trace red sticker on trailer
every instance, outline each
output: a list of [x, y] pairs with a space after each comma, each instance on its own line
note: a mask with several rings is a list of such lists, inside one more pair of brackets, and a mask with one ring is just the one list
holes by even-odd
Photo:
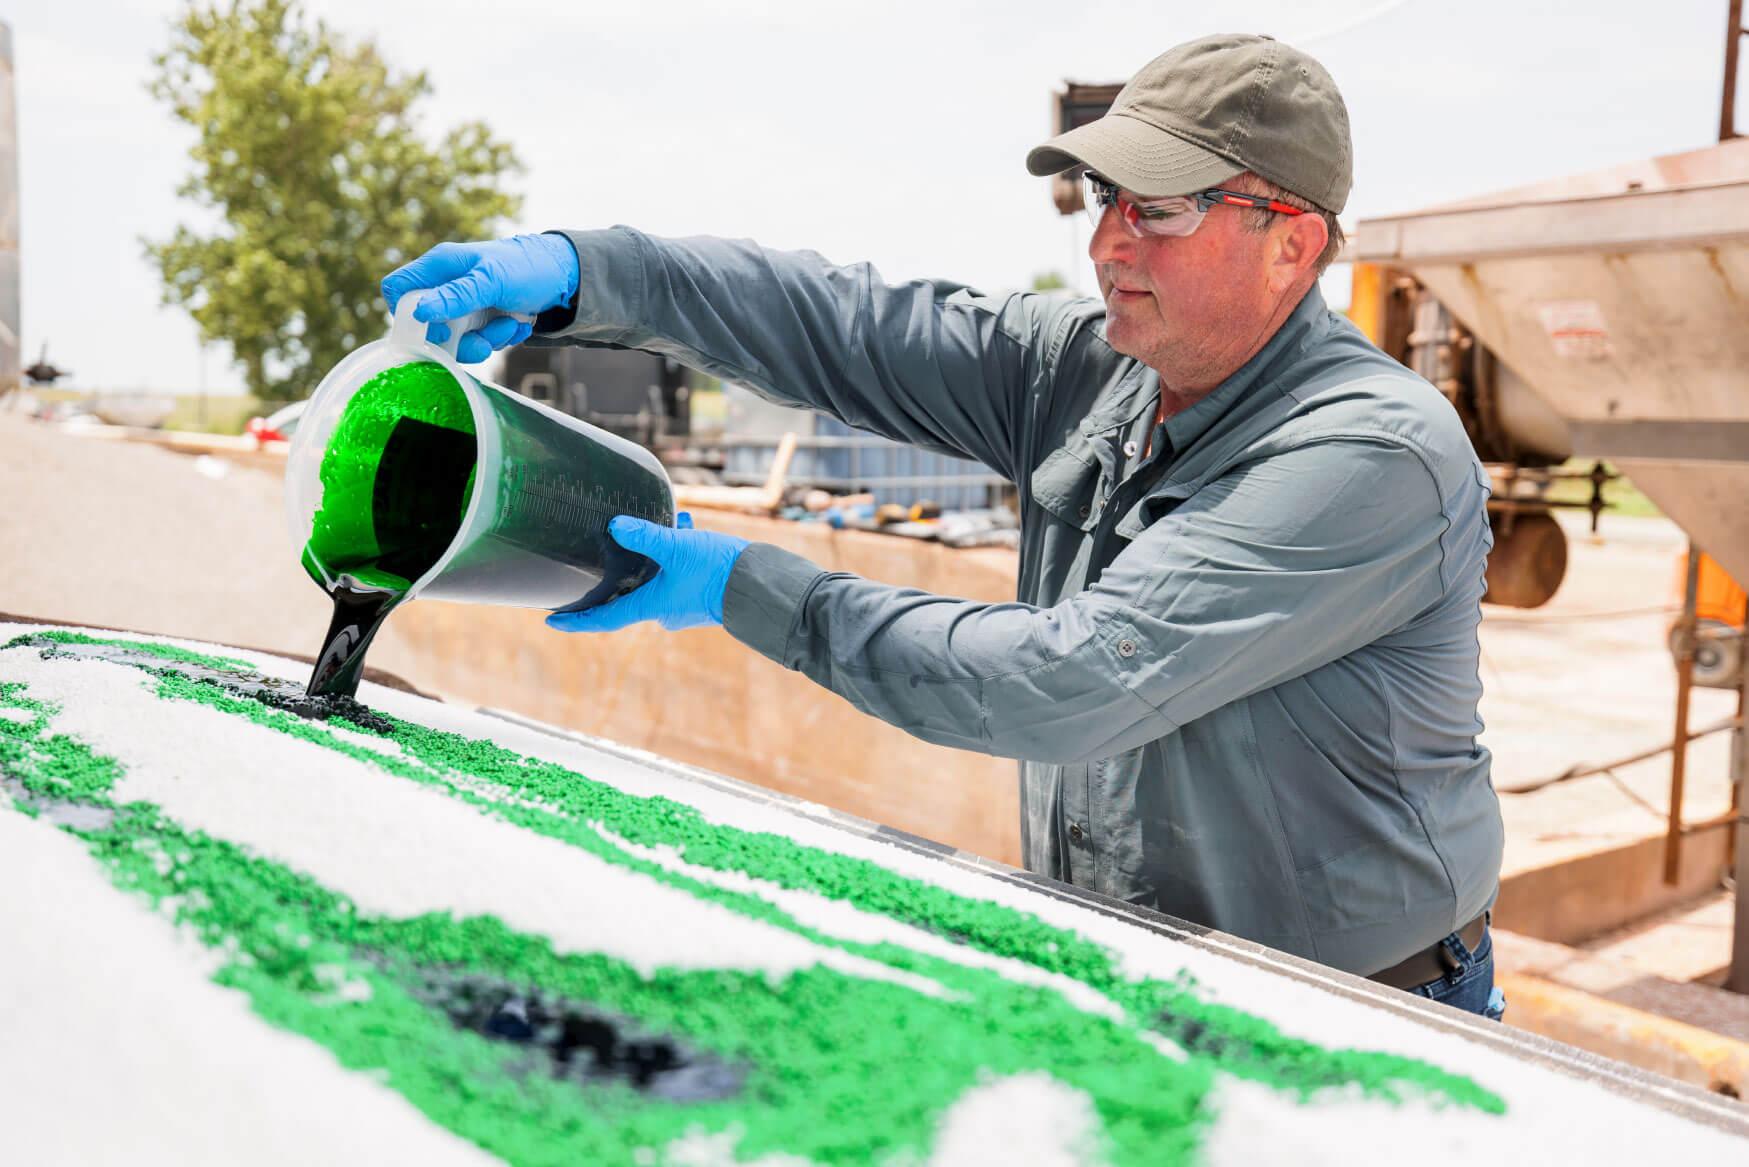
[[1610, 336], [1599, 303], [1587, 300], [1546, 301], [1537, 307], [1538, 316], [1557, 356], [1569, 359], [1605, 359], [1612, 355]]

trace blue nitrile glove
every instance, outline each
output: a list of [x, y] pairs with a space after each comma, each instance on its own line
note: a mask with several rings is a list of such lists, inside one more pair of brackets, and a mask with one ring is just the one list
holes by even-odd
[[[446, 322], [481, 309], [533, 315], [568, 302], [579, 288], [579, 261], [570, 241], [558, 234], [535, 234], [477, 243], [443, 242], [384, 278], [380, 289], [392, 313], [402, 295], [427, 289], [414, 312], [415, 318], [430, 325], [428, 338], [440, 344], [450, 337]], [[526, 341], [532, 330], [528, 323], [500, 317], [463, 336], [457, 350], [457, 361], [470, 364], [485, 360], [492, 351]]]
[[674, 529], [622, 514], [610, 520], [609, 533], [620, 546], [653, 560], [660, 570], [654, 577], [630, 592], [598, 607], [582, 611], [551, 614], [545, 622], [553, 628], [570, 632], [611, 632], [645, 620], [656, 620], [668, 631], [723, 622], [723, 596], [736, 560], [749, 541], [725, 534], [692, 529], [691, 515], [681, 512]]

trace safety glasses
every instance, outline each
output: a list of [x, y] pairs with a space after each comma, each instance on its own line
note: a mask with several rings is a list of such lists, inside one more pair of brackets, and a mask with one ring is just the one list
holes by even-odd
[[1271, 198], [1212, 188], [1186, 195], [1155, 199], [1139, 199], [1093, 172], [1083, 173], [1084, 208], [1096, 231], [1107, 209], [1116, 206], [1123, 221], [1134, 236], [1185, 237], [1195, 232], [1210, 209], [1218, 204], [1295, 216], [1302, 214], [1304, 210]]

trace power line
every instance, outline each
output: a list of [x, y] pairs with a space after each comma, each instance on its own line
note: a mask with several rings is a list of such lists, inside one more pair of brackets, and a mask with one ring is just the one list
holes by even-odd
[[1282, 38], [1291, 44], [1301, 46], [1347, 33], [1386, 15], [1410, 2], [1410, 0], [1385, 0], [1344, 21], [1315, 32]]

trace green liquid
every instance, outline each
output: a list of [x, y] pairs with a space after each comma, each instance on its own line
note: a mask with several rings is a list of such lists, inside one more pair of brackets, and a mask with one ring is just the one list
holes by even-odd
[[443, 365], [422, 360], [387, 369], [367, 381], [350, 399], [327, 445], [319, 469], [322, 494], [304, 554], [304, 567], [319, 584], [348, 574], [363, 588], [403, 593], [437, 562], [457, 534], [473, 491], [476, 446], [474, 420], [466, 395]]

